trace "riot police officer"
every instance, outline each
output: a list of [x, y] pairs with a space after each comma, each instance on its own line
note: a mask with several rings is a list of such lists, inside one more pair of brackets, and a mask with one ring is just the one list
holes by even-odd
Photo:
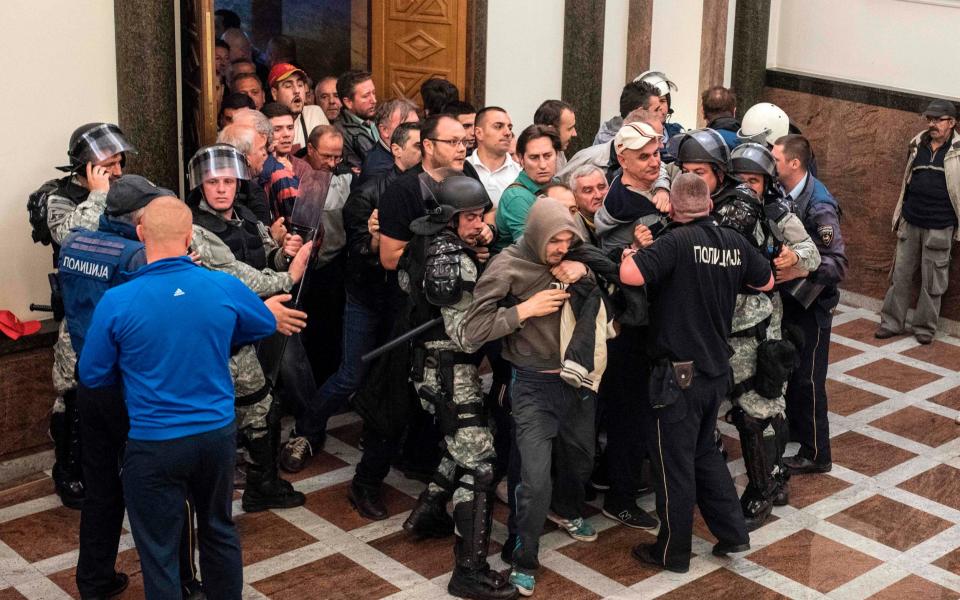
[[[53, 247], [53, 266], [58, 264], [60, 245], [73, 227], [96, 230], [102, 213], [110, 183], [121, 176], [127, 152], [137, 152], [116, 124], [105, 123], [89, 123], [79, 127], [72, 133], [68, 145], [68, 164], [57, 168], [67, 173], [65, 177], [47, 182], [31, 195], [27, 206], [34, 241]], [[55, 462], [52, 473], [56, 491], [65, 506], [80, 509], [84, 496], [80, 452], [79, 414], [76, 405], [75, 355], [66, 324], [61, 322], [58, 339], [54, 347], [53, 384], [58, 395], [51, 414], [50, 433], [54, 442]], [[55, 318], [62, 319], [62, 302], [56, 275], [50, 275], [52, 290], [51, 302]]]
[[[759, 528], [769, 516], [774, 505], [785, 505], [788, 501], [788, 476], [781, 457], [787, 442], [784, 391], [800, 343], [795, 337], [782, 335], [781, 326], [783, 311], [779, 293], [775, 291], [764, 294], [740, 294], [737, 298], [729, 341], [734, 353], [731, 362], [735, 384], [730, 396], [733, 407], [727, 417], [737, 428], [749, 482], [740, 500], [748, 530]], [[796, 265], [805, 270], [815, 270], [820, 264], [819, 252], [797, 216], [789, 211], [776, 178], [775, 159], [765, 147], [754, 143], [745, 143], [731, 151], [731, 171], [743, 184], [737, 188], [742, 193], [722, 206], [717, 216], [720, 223], [738, 230], [762, 251], [778, 270]], [[781, 245], [785, 250], [780, 252], [774, 250]]]
[[414, 326], [442, 316], [442, 322], [418, 338], [412, 353], [411, 377], [425, 409], [437, 416], [443, 436], [444, 455], [431, 481], [403, 526], [416, 535], [442, 537], [449, 534], [452, 527], [446, 511], [447, 502], [452, 496], [454, 521], [459, 534], [455, 543], [456, 566], [447, 590], [454, 596], [481, 599], [514, 599], [518, 592], [505, 578], [490, 569], [487, 560], [491, 522], [491, 499], [494, 480], [494, 446], [477, 367], [481, 353], [465, 353], [456, 333], [472, 301], [472, 291], [481, 267], [475, 252], [484, 229], [483, 216], [489, 201], [482, 184], [469, 177], [451, 176], [439, 185], [436, 210], [412, 222], [410, 228], [415, 235], [399, 263], [401, 285], [410, 296]]
[[[234, 275], [262, 298], [288, 292], [302, 277], [312, 244], [303, 244], [299, 236], [288, 236], [282, 249], [273, 241], [265, 225], [258, 220], [248, 208], [234, 202], [239, 189], [249, 184], [249, 173], [245, 156], [232, 146], [217, 144], [199, 149], [188, 164], [189, 193], [187, 201], [194, 214], [194, 233], [191, 248], [205, 267]], [[287, 508], [304, 505], [305, 496], [279, 477], [277, 465], [280, 431], [280, 411], [273, 401], [271, 389], [252, 345], [240, 347], [231, 357], [230, 366], [234, 380], [238, 429], [251, 458], [247, 468], [247, 480], [242, 499], [243, 510], [254, 512], [275, 508]]]

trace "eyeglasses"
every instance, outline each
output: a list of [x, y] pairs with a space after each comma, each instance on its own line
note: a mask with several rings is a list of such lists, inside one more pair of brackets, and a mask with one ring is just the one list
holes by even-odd
[[929, 123], [933, 123], [944, 122], [949, 120], [953, 118], [948, 116], [934, 117], [924, 116], [925, 120]]
[[466, 148], [466, 138], [452, 139], [426, 138], [436, 142], [440, 142], [448, 144], [455, 148], [462, 146]]

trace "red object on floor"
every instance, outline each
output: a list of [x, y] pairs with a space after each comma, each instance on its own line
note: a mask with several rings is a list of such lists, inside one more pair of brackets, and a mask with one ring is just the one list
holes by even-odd
[[40, 329], [41, 325], [39, 321], [35, 320], [22, 322], [11, 312], [7, 310], [0, 310], [0, 330], [14, 341], [22, 336], [34, 334]]

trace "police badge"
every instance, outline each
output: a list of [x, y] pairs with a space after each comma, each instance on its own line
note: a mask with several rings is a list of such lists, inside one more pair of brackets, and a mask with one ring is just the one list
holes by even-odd
[[825, 246], [830, 246], [834, 238], [834, 227], [831, 225], [822, 225], [817, 228], [817, 232], [821, 240]]

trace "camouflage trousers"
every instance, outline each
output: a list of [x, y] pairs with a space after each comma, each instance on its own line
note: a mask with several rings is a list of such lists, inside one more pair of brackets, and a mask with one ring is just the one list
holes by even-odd
[[[769, 340], [781, 340], [782, 301], [777, 293], [769, 297], [763, 294], [744, 294], [738, 295], [735, 307], [732, 331], [737, 332], [761, 323], [769, 317], [765, 338]], [[760, 342], [755, 336], [733, 336], [728, 340], [734, 352], [730, 360], [734, 383], [740, 383], [755, 375], [757, 368], [757, 352]], [[757, 419], [765, 419], [780, 415], [785, 415], [785, 399], [783, 394], [773, 399], [766, 398], [751, 389], [733, 401], [748, 415]], [[785, 392], [786, 382], [783, 386]]]
[[58, 338], [54, 346], [54, 358], [52, 376], [54, 387], [58, 395], [62, 396], [66, 392], [77, 388], [75, 373], [77, 362], [77, 357], [72, 345], [69, 333], [67, 329], [67, 323], [64, 319], [60, 324]]
[[[230, 358], [230, 370], [235, 389], [235, 397], [240, 398], [256, 393], [262, 389], [266, 383], [266, 379], [258, 359], [253, 345], [248, 345], [243, 347]], [[251, 441], [265, 436], [268, 432], [268, 414], [272, 404], [272, 395], [268, 393], [262, 399], [247, 405], [235, 405], [238, 433]]]
[[[495, 454], [493, 436], [490, 426], [469, 426], [457, 429], [452, 433], [445, 432], [443, 440], [446, 452], [437, 468], [439, 479], [452, 482], [457, 486], [453, 493], [453, 503], [472, 502], [474, 497], [471, 487], [475, 484], [475, 473], [486, 481], [491, 479]], [[471, 364], [458, 364], [453, 366], [454, 380], [453, 404], [464, 404], [478, 403], [482, 406], [484, 400], [478, 368]], [[438, 369], [425, 368], [422, 382], [414, 384], [421, 397], [421, 402], [426, 411], [436, 414], [437, 406], [425, 399], [424, 395], [439, 398], [443, 396]], [[445, 488], [432, 481], [428, 488], [433, 492], [440, 492]], [[459, 416], [465, 419], [476, 415], [469, 413]]]

